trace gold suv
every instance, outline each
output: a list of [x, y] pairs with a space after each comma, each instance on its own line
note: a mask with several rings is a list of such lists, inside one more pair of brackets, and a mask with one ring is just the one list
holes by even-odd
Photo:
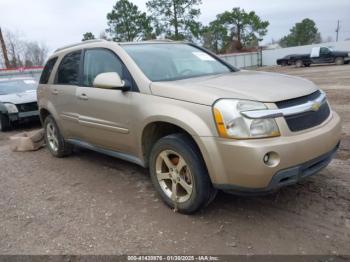
[[261, 193], [270, 192], [316, 173], [329, 164], [339, 145], [341, 128], [339, 116], [330, 109], [325, 93], [311, 82], [304, 79], [277, 74], [249, 71], [239, 71], [213, 54], [193, 44], [162, 41], [155, 41], [135, 43], [118, 43], [100, 40], [94, 40], [58, 49], [49, 59], [42, 74], [37, 94], [40, 116], [45, 129], [48, 149], [55, 157], [63, 157], [71, 154], [73, 145], [87, 148], [132, 162], [149, 169], [153, 184], [165, 203], [183, 213], [192, 213], [208, 204], [215, 196], [217, 189], [237, 193]]

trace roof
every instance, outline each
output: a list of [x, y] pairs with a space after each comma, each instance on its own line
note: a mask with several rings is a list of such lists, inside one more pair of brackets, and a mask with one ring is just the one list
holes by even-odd
[[184, 43], [182, 42], [178, 42], [167, 39], [161, 40], [157, 40], [159, 39], [145, 41], [133, 42], [120, 42], [110, 41], [102, 39], [92, 39], [94, 40], [89, 40], [81, 42], [68, 45], [62, 47], [55, 50], [54, 53], [60, 52], [74, 47], [82, 47], [86, 45], [94, 44], [99, 43], [105, 43], [109, 42], [110, 43], [114, 43], [120, 45], [132, 45], [130, 44], [136, 45], [140, 44], [161, 43]]

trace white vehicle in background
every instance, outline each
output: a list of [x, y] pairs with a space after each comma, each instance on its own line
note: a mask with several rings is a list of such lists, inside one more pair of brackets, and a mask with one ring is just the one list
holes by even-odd
[[38, 115], [37, 97], [36, 93], [38, 84], [37, 80], [31, 77], [16, 77], [14, 78], [0, 78], [0, 131], [7, 131], [11, 129], [16, 123], [38, 119]]

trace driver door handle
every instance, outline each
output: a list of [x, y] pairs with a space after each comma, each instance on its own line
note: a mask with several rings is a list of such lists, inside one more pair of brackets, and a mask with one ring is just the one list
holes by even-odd
[[54, 95], [58, 95], [58, 93], [59, 93], [57, 89], [54, 89], [50, 92]]

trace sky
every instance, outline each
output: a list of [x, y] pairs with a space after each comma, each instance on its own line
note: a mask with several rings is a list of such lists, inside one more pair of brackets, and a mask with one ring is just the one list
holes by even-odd
[[[64, 45], [81, 41], [83, 33], [90, 31], [97, 36], [107, 28], [106, 14], [111, 11], [116, 0], [4, 0], [0, 0], [0, 26], [5, 30], [11, 30], [25, 40], [45, 43], [51, 51]], [[200, 20], [204, 25], [215, 19], [216, 15], [225, 11], [230, 10], [234, 7], [240, 7], [248, 11], [254, 10], [262, 19], [270, 22], [268, 33], [263, 40], [263, 44], [269, 43], [272, 39], [277, 40], [289, 33], [294, 24], [305, 18], [310, 18], [314, 20], [323, 38], [332, 37], [335, 41], [335, 31], [338, 18], [341, 24], [339, 40], [344, 40], [350, 38], [350, 0], [202, 0]], [[130, 0], [138, 5], [141, 10], [146, 11], [145, 0]]]

